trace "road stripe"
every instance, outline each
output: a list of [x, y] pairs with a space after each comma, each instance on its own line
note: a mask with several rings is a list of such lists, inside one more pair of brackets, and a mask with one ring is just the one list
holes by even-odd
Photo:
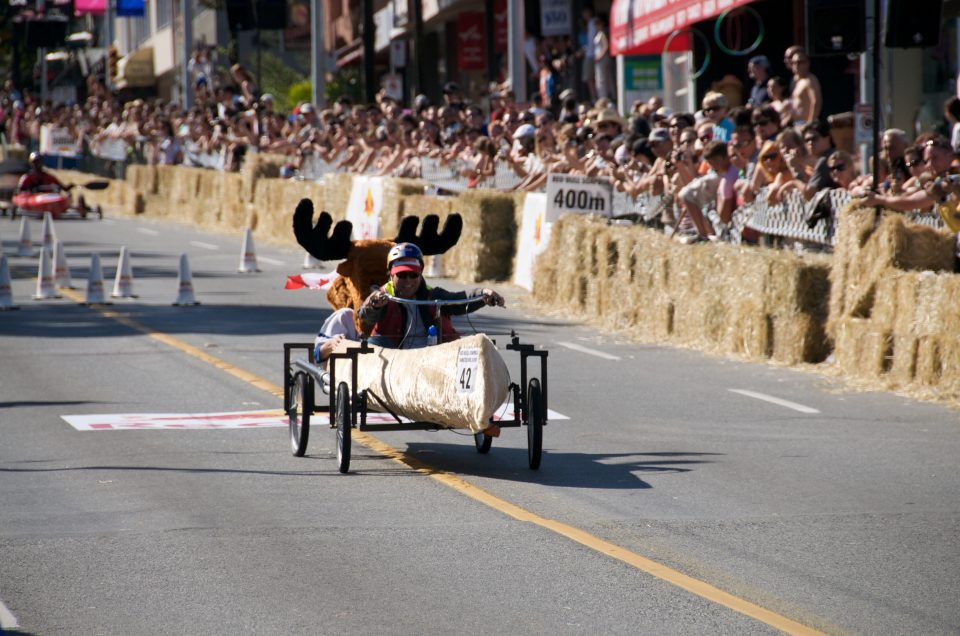
[[156, 230], [148, 228], [141, 227], [137, 228], [140, 233], [152, 236], [156, 236], [160, 234], [160, 232]]
[[283, 261], [267, 257], [258, 256], [258, 261], [266, 263], [271, 265], [278, 266], [283, 266], [287, 264]]
[[14, 629], [19, 627], [17, 619], [0, 599], [0, 632], [4, 629]]
[[[545, 518], [490, 493], [453, 474], [442, 471], [396, 449], [365, 432], [355, 430], [352, 438], [370, 449], [437, 481], [485, 505], [517, 520], [537, 525], [567, 538], [595, 551], [625, 563], [645, 573], [703, 598], [778, 629], [788, 634], [806, 635], [823, 634], [821, 632], [661, 564], [573, 526], [554, 520]], [[208, 354], [196, 347], [166, 334], [159, 332], [107, 308], [95, 307], [102, 314], [146, 335], [214, 366], [279, 398], [284, 397], [282, 387]], [[80, 302], [83, 297], [73, 290], [62, 290], [65, 295]]]
[[556, 344], [572, 350], [596, 356], [604, 359], [617, 361], [622, 359], [620, 357], [600, 351], [573, 343], [562, 341], [558, 341]]
[[213, 244], [200, 241], [190, 241], [190, 245], [201, 248], [211, 250], [218, 250], [220, 249], [218, 245]]
[[747, 390], [735, 389], [728, 389], [728, 391], [771, 403], [804, 413], [811, 414], [821, 413], [817, 409], [762, 393]]

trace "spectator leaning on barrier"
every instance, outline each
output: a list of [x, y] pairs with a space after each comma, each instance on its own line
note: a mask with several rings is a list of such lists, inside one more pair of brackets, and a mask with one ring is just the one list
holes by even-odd
[[705, 116], [713, 125], [713, 139], [726, 142], [730, 140], [730, 135], [733, 131], [735, 127], [734, 122], [727, 116], [728, 112], [728, 104], [727, 99], [722, 93], [716, 92], [708, 92], [704, 97], [702, 101], [702, 110]]
[[829, 127], [825, 122], [817, 121], [803, 125], [802, 130], [804, 144], [810, 156], [818, 159], [808, 179], [804, 179], [802, 174], [795, 172], [796, 180], [793, 184], [803, 195], [806, 200], [811, 200], [816, 193], [823, 189], [835, 187], [835, 183], [830, 176], [827, 160], [834, 150], [829, 132]]
[[[897, 211], [906, 212], [917, 210], [928, 210], [938, 201], [928, 189], [921, 188], [913, 192], [900, 195], [872, 193], [867, 193], [863, 200], [863, 206], [880, 206]], [[947, 138], [937, 135], [923, 143], [923, 155], [925, 170], [924, 178], [927, 182], [939, 178], [944, 178], [951, 173], [953, 162], [956, 156]]]

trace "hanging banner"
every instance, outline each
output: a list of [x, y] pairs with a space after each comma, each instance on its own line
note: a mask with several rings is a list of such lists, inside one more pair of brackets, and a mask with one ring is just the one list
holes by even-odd
[[547, 249], [549, 241], [552, 224], [546, 220], [547, 198], [545, 193], [528, 193], [525, 198], [522, 213], [521, 225], [517, 243], [517, 250], [514, 263], [514, 274], [512, 282], [516, 285], [532, 291], [533, 287], [533, 274], [537, 257]]
[[65, 157], [78, 157], [81, 153], [81, 146], [79, 137], [75, 134], [65, 127], [56, 127], [52, 125], [43, 125], [40, 131], [40, 148], [41, 154], [45, 155]]
[[374, 239], [379, 238], [380, 218], [383, 202], [383, 177], [358, 176], [353, 176], [353, 184], [348, 204], [346, 218], [353, 224], [352, 240]]
[[494, 0], [494, 48], [496, 53], [503, 53], [507, 52], [509, 39], [508, 26], [508, 0]]
[[458, 69], [462, 71], [483, 70], [485, 66], [485, 57], [484, 14], [480, 12], [464, 12], [459, 14], [457, 35], [458, 43]]
[[615, 56], [656, 53], [660, 51], [644, 50], [644, 45], [658, 39], [665, 39], [672, 33], [716, 16], [722, 12], [747, 4], [756, 0], [614, 0], [610, 13], [610, 40], [611, 54]]
[[144, 0], [117, 0], [116, 7], [116, 13], [117, 17], [145, 17], [145, 4]]

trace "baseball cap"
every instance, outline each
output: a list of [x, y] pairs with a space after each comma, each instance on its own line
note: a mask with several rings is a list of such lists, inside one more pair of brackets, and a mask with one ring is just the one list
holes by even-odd
[[461, 92], [460, 88], [458, 84], [454, 82], [448, 82], [444, 85], [443, 90], [443, 94], [449, 94]]
[[419, 260], [415, 258], [402, 258], [393, 262], [390, 271], [391, 274], [402, 272], [412, 272], [421, 273], [423, 268]]

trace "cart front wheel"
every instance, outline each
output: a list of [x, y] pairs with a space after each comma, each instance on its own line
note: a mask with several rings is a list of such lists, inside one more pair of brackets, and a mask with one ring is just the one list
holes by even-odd
[[293, 384], [289, 390], [293, 392], [290, 402], [291, 406], [288, 414], [291, 445], [294, 456], [301, 457], [305, 455], [309, 435], [310, 421], [314, 403], [313, 388], [313, 379], [303, 372], [298, 372], [295, 376]]
[[346, 382], [340, 382], [337, 388], [335, 409], [338, 469], [342, 474], [349, 471], [351, 451], [351, 414], [350, 391]]
[[487, 435], [481, 431], [474, 434], [475, 444], [477, 452], [481, 454], [485, 454], [489, 452], [492, 444], [493, 438]]
[[539, 380], [535, 378], [530, 380], [528, 385], [527, 418], [528, 464], [530, 469], [535, 470], [540, 467], [542, 452], [542, 429], [544, 421], [544, 416], [541, 385]]

